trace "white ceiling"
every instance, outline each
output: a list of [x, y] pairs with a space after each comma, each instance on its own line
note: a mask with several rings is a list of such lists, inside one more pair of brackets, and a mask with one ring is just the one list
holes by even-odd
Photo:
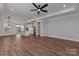
[[[34, 9], [36, 8], [30, 3], [0, 3], [0, 17], [3, 16], [6, 18], [9, 16], [12, 18], [18, 18], [18, 20], [24, 20], [22, 19], [26, 20], [30, 20], [35, 18], [36, 17], [40, 17], [51, 14], [52, 13], [60, 12], [60, 11], [71, 8], [74, 8], [78, 5], [74, 3], [48, 3], [48, 6], [45, 8], [43, 9], [48, 10], [48, 13], [41, 12], [40, 15], [39, 14], [38, 16], [36, 11], [31, 12], [33, 11], [29, 11], [29, 10]], [[42, 6], [46, 3], [36, 3], [36, 5], [41, 5]], [[11, 9], [14, 9], [12, 12]], [[66, 7], [63, 6], [66, 5]]]

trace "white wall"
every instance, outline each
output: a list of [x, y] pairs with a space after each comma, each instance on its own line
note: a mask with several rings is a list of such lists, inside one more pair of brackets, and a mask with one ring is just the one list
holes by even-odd
[[52, 37], [65, 38], [68, 40], [79, 41], [79, 15], [71, 15], [73, 16], [69, 16], [56, 18], [45, 19], [42, 21], [41, 22], [41, 36], [47, 36]]

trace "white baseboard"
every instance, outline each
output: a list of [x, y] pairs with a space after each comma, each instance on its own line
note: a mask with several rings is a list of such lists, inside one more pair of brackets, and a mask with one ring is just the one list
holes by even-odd
[[79, 39], [68, 38], [64, 37], [56, 36], [47, 36], [50, 37], [58, 38], [62, 39], [69, 40], [77, 42], [79, 42]]
[[[62, 39], [67, 40], [78, 42], [79, 42], [79, 39], [67, 38], [66, 37], [54, 36], [46, 35], [47, 37], [58, 38]], [[43, 35], [41, 36], [46, 36], [44, 35]]]
[[[0, 36], [4, 36], [11, 35], [18, 35], [16, 34], [0, 34]], [[22, 34], [20, 34], [23, 36], [26, 36]]]
[[15, 34], [0, 34], [0, 36], [12, 35], [17, 35]]

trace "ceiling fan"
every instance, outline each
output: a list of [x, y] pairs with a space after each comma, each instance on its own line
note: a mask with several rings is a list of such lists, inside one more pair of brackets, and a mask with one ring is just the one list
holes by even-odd
[[38, 16], [41, 11], [44, 12], [48, 13], [47, 12], [49, 11], [42, 9], [48, 6], [47, 2], [46, 4], [42, 6], [38, 5], [38, 7], [35, 3], [31, 3], [37, 8], [35, 9], [29, 10], [32, 11], [37, 11], [38, 14]]

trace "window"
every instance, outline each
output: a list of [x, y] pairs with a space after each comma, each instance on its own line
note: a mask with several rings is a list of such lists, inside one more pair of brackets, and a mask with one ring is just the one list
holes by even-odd
[[4, 26], [6, 34], [7, 32], [8, 34], [11, 30], [11, 25], [9, 23], [5, 23]]

